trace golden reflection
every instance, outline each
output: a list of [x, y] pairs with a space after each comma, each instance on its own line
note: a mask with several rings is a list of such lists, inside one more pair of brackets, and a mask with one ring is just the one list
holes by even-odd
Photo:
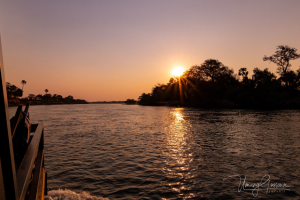
[[167, 140], [166, 143], [168, 151], [166, 153], [166, 165], [163, 170], [169, 179], [164, 185], [170, 190], [178, 194], [179, 197], [184, 199], [189, 198], [195, 195], [186, 191], [192, 190], [193, 185], [192, 180], [195, 176], [194, 172], [195, 168], [193, 161], [193, 153], [191, 147], [192, 145], [189, 141], [190, 136], [191, 138], [190, 125], [189, 121], [185, 119], [184, 114], [184, 108], [174, 108], [170, 113], [171, 120], [168, 125], [167, 129], [168, 131], [166, 137]]
[[182, 115], [181, 113], [174, 113], [175, 117], [176, 115], [176, 120], [178, 121], [183, 120]]

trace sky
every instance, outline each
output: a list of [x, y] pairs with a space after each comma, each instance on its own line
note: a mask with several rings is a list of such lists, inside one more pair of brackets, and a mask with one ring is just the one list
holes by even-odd
[[[77, 99], [84, 99], [88, 101], [122, 101], [128, 99], [137, 99], [143, 93], [149, 93], [157, 83], [166, 84], [172, 76], [172, 69], [179, 65], [187, 70], [192, 66], [201, 64], [207, 59], [216, 59], [236, 72], [243, 67], [248, 69], [250, 76], [255, 67], [262, 69], [268, 68], [276, 74], [276, 65], [262, 59], [264, 55], [269, 56], [274, 54], [278, 45], [287, 45], [296, 48], [300, 54], [300, 28], [299, 24], [300, 14], [300, 0], [254, 0], [250, 1], [230, 0], [129, 0], [25, 0], [0, 0], [0, 30], [6, 82], [10, 83], [22, 88], [21, 81], [25, 79], [27, 83], [24, 87], [24, 96], [31, 94], [45, 94], [45, 88], [52, 94], [59, 94], [64, 97], [70, 95]], [[300, 59], [291, 62], [293, 71], [300, 67]]]

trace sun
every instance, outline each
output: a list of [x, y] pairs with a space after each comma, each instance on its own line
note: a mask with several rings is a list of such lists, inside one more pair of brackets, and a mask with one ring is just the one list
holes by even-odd
[[175, 67], [172, 71], [172, 75], [175, 76], [181, 76], [184, 72], [185, 70], [181, 67], [177, 66], [179, 67]]

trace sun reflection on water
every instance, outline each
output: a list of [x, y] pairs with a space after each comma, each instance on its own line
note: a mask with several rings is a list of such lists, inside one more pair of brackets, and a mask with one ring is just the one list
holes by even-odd
[[190, 139], [191, 135], [190, 131], [191, 125], [189, 121], [184, 118], [184, 108], [174, 108], [170, 113], [170, 118], [173, 120], [168, 123], [167, 142], [167, 150], [168, 148], [166, 163], [165, 167], [163, 170], [168, 178], [169, 179], [164, 185], [179, 197], [184, 199], [194, 197], [194, 194], [192, 192], [192, 188], [194, 184], [194, 180], [196, 168], [193, 158], [193, 153], [191, 149], [192, 144]]

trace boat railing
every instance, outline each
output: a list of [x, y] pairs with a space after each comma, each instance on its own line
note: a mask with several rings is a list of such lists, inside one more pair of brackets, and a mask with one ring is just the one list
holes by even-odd
[[[22, 116], [21, 117], [22, 106], [17, 109], [17, 118], [10, 120], [9, 116], [7, 95], [6, 88], [6, 84], [4, 76], [3, 61], [2, 55], [1, 40], [0, 41], [0, 200], [43, 200], [44, 196], [47, 192], [47, 178], [44, 165], [44, 129], [43, 124], [34, 124], [31, 126], [30, 137], [27, 148], [19, 154], [14, 149], [18, 148], [13, 139], [21, 120]], [[15, 156], [19, 158], [16, 163]], [[28, 109], [28, 105], [26, 109]]]
[[19, 200], [24, 200], [28, 193], [28, 200], [35, 199], [43, 199], [43, 196], [46, 191], [44, 190], [45, 186], [45, 180], [46, 178], [44, 164], [44, 131], [43, 124], [36, 124], [32, 126], [31, 133], [32, 137], [26, 152], [19, 168], [16, 175]]

